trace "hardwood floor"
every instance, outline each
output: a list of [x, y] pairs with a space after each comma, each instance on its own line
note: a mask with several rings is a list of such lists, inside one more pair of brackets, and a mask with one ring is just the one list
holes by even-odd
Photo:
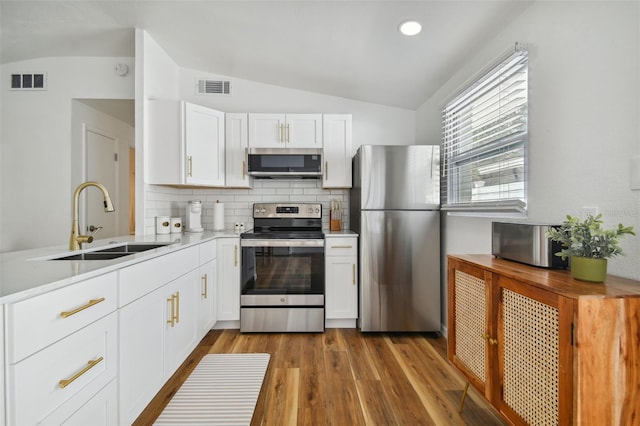
[[270, 353], [271, 358], [251, 425], [489, 425], [504, 424], [475, 391], [470, 389], [462, 414], [457, 412], [465, 381], [446, 361], [446, 342], [444, 338], [418, 334], [361, 333], [354, 329], [328, 329], [323, 333], [270, 333], [242, 334], [237, 330], [216, 330], [209, 333], [133, 424], [140, 425], [151, 424], [200, 360], [206, 353]]

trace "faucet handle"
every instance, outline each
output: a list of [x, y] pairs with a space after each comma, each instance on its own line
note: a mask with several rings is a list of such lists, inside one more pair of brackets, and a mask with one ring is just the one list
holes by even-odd
[[90, 231], [88, 232], [92, 232], [92, 236], [94, 235], [102, 229], [104, 228], [102, 226], [98, 226], [90, 225], [88, 230]]

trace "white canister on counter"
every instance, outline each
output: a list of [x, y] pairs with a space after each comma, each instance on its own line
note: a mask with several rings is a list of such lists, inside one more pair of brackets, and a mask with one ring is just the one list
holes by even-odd
[[168, 216], [157, 216], [156, 219], [156, 234], [169, 234], [170, 232], [170, 217]]
[[180, 217], [172, 217], [170, 220], [170, 228], [171, 228], [170, 232], [173, 233], [181, 233], [182, 231], [182, 218]]

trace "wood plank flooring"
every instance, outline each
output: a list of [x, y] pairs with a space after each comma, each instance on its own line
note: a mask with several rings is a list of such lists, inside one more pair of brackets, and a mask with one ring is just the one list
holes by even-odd
[[133, 424], [140, 425], [152, 424], [165, 406], [203, 356], [208, 353], [270, 353], [271, 358], [251, 425], [504, 425], [495, 413], [474, 390], [470, 390], [461, 415], [457, 409], [465, 382], [446, 360], [446, 342], [444, 338], [418, 334], [361, 333], [354, 329], [328, 329], [323, 333], [260, 333], [242, 334], [237, 330], [216, 330], [209, 333]]

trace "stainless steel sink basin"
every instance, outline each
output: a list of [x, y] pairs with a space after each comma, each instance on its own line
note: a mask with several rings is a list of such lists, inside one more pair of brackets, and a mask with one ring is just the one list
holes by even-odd
[[134, 253], [128, 252], [116, 252], [106, 253], [90, 252], [82, 253], [55, 258], [54, 258], [48, 260], [109, 260], [133, 254]]
[[125, 253], [129, 254], [142, 252], [154, 249], [165, 246], [170, 244], [162, 243], [127, 243], [129, 244], [120, 245], [113, 247], [106, 248], [94, 251], [92, 253]]
[[47, 259], [50, 260], [109, 260], [118, 258], [170, 245], [170, 243], [127, 243], [88, 252], [73, 254], [67, 254], [63, 256]]

